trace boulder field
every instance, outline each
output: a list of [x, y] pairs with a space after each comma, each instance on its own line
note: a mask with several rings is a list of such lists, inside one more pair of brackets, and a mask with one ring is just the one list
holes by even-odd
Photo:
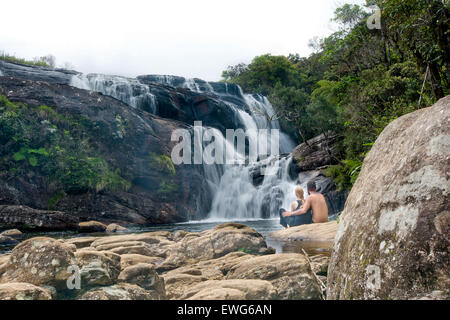
[[83, 237], [68, 239], [55, 239], [48, 237], [38, 237], [27, 239], [15, 247], [10, 254], [0, 255], [0, 298], [7, 300], [38, 299], [121, 300], [198, 299], [323, 299], [323, 288], [315, 272], [317, 265], [304, 255], [295, 253], [285, 254], [275, 254], [273, 249], [268, 247], [261, 234], [243, 224], [227, 223], [199, 233], [179, 231], [173, 233], [164, 231], [134, 234]]

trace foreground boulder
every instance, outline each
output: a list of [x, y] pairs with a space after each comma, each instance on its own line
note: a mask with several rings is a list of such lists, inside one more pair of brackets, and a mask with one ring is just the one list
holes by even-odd
[[0, 284], [0, 300], [51, 300], [52, 296], [50, 290], [45, 288], [39, 287], [32, 284], [20, 282], [14, 282], [8, 283]]
[[77, 265], [80, 269], [81, 283], [82, 287], [90, 287], [104, 285], [111, 285], [116, 281], [120, 271], [120, 256], [112, 253], [109, 253], [85, 250], [81, 250], [74, 253], [77, 261]]
[[229, 271], [237, 264], [253, 257], [254, 256], [243, 252], [232, 252], [222, 257], [214, 259], [203, 261], [177, 268], [167, 272], [162, 275], [165, 281], [165, 286], [167, 297], [170, 299], [179, 299], [184, 295], [187, 290], [195, 285], [208, 280], [224, 280]]
[[185, 265], [195, 263], [200, 261], [218, 258], [232, 252], [239, 251], [255, 254], [263, 254], [274, 253], [274, 249], [267, 246], [263, 236], [253, 229], [241, 224], [233, 223], [226, 223], [217, 226], [213, 229], [198, 233], [188, 233], [168, 250], [167, 254], [167, 258], [159, 268], [161, 270], [170, 270]]
[[276, 292], [269, 281], [261, 280], [209, 280], [195, 285], [187, 290], [182, 298], [184, 301], [185, 299], [192, 300], [271, 300], [276, 296]]
[[75, 247], [54, 239], [45, 237], [35, 237], [27, 240], [21, 243], [14, 248], [10, 256], [4, 271], [0, 278], [0, 283], [13, 282], [25, 282], [39, 286], [65, 287], [67, 279], [72, 274], [67, 271], [68, 267], [76, 264], [74, 253]]
[[270, 233], [270, 236], [279, 240], [286, 241], [321, 241], [329, 243], [331, 247], [338, 228], [338, 225], [336, 221], [332, 221], [325, 223], [311, 224], [298, 226], [280, 230]]
[[227, 279], [257, 279], [270, 281], [276, 293], [273, 298], [285, 300], [301, 300], [322, 299], [322, 292], [317, 279], [313, 273], [310, 265], [307, 259], [303, 254], [291, 253], [287, 254], [279, 254], [255, 257], [243, 261], [234, 266], [227, 274]]
[[80, 298], [80, 300], [159, 300], [160, 298], [157, 292], [152, 290], [146, 290], [136, 285], [132, 284], [124, 283], [119, 284], [107, 287], [103, 287], [91, 290], [83, 294]]
[[140, 263], [126, 268], [119, 274], [118, 281], [137, 285], [145, 289], [150, 290], [155, 290], [161, 297], [165, 297], [165, 292], [164, 279], [159, 277], [155, 270], [154, 265], [144, 263]]
[[106, 229], [106, 232], [110, 233], [123, 232], [127, 231], [128, 229], [117, 224], [113, 223], [111, 224], [109, 224]]
[[432, 291], [442, 291], [448, 298], [450, 293], [449, 259], [450, 235], [450, 198], [449, 194], [450, 150], [450, 95], [429, 108], [423, 109], [401, 117], [388, 125], [379, 137], [364, 162], [360, 175], [350, 193], [341, 217], [328, 272], [327, 299], [412, 299], [430, 296]]
[[73, 230], [77, 229], [78, 219], [69, 214], [58, 211], [37, 210], [23, 205], [0, 205], [0, 227], [18, 228], [24, 230], [61, 230]]

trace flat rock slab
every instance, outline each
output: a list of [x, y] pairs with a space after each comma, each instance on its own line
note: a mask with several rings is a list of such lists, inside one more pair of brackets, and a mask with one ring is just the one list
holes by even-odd
[[270, 236], [278, 240], [287, 241], [320, 241], [333, 243], [338, 227], [338, 223], [335, 221], [329, 221], [331, 222], [303, 225], [289, 228], [277, 231], [270, 233]]

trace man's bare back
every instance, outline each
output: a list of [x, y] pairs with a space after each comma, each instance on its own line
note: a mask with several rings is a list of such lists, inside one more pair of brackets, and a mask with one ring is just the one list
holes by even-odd
[[[328, 209], [325, 198], [322, 194], [314, 192], [315, 193], [312, 193], [307, 197], [306, 202], [310, 202], [310, 206], [312, 209], [313, 215], [312, 219], [314, 223], [319, 223], [328, 222]], [[307, 205], [306, 203], [304, 204]]]
[[309, 195], [301, 208], [295, 211], [291, 212], [284, 212], [283, 215], [284, 217], [302, 214], [304, 214], [311, 208], [313, 213], [312, 217], [313, 223], [319, 223], [328, 222], [328, 209], [325, 198], [323, 195], [314, 191], [309, 191]]

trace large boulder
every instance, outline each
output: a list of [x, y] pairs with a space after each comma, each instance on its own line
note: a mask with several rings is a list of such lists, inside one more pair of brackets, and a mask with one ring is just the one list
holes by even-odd
[[119, 282], [124, 282], [128, 283], [135, 284], [147, 290], [155, 290], [162, 298], [165, 297], [165, 292], [164, 279], [159, 277], [155, 270], [154, 266], [150, 264], [142, 263], [130, 266], [122, 270], [118, 278]]
[[19, 228], [23, 230], [73, 230], [77, 228], [78, 218], [66, 213], [58, 211], [37, 210], [24, 205], [0, 205], [0, 227]]
[[202, 282], [193, 286], [187, 290], [181, 299], [198, 300], [271, 300], [276, 296], [276, 292], [269, 281], [261, 280], [238, 280], [234, 279], [232, 280], [210, 280]]
[[110, 285], [116, 282], [118, 276], [120, 271], [120, 256], [109, 252], [102, 252], [85, 250], [75, 251], [75, 254], [77, 265], [80, 268], [81, 284], [83, 288], [104, 285], [102, 286]]
[[450, 153], [450, 96], [446, 96], [431, 107], [419, 110], [401, 117], [387, 126], [381, 134], [364, 161], [360, 174], [350, 193], [340, 220], [328, 273], [327, 299], [411, 299], [427, 296], [433, 291], [443, 291], [449, 298], [450, 290], [449, 262], [450, 234], [450, 199], [449, 195]]
[[51, 290], [45, 288], [39, 287], [29, 283], [17, 282], [8, 283], [0, 284], [0, 300], [52, 300]]
[[125, 283], [121, 283], [112, 286], [106, 287], [95, 288], [88, 291], [82, 295], [79, 299], [82, 300], [159, 300], [160, 298], [157, 292], [153, 290], [146, 290], [136, 285], [132, 284]]
[[75, 246], [70, 245], [54, 239], [46, 237], [35, 237], [27, 240], [21, 243], [14, 248], [7, 263], [6, 269], [0, 277], [0, 283], [13, 282], [25, 282], [40, 286], [65, 287], [67, 279], [72, 275], [68, 270], [68, 267], [76, 265], [75, 255], [74, 257]]
[[338, 227], [337, 221], [331, 221], [323, 223], [317, 223], [297, 226], [272, 232], [270, 234], [271, 237], [282, 241], [312, 241], [323, 242], [323, 247], [332, 247], [333, 243]]
[[319, 283], [312, 271], [308, 260], [303, 254], [291, 253], [286, 254], [279, 254], [255, 257], [243, 261], [231, 268], [227, 275], [226, 279], [255, 279], [266, 280], [270, 282], [276, 292], [274, 299], [289, 300], [303, 300], [322, 299], [322, 291]]
[[191, 233], [186, 235], [179, 241], [170, 247], [167, 253], [167, 258], [161, 266], [159, 266], [159, 270], [170, 270], [185, 265], [221, 257], [229, 253], [239, 251], [255, 254], [263, 254], [274, 253], [273, 249], [268, 247], [262, 235], [257, 232], [253, 229], [241, 224], [233, 223], [227, 223], [216, 226], [214, 229], [204, 231], [200, 233]]
[[243, 252], [233, 252], [219, 258], [209, 260], [201, 261], [171, 270], [162, 275], [165, 281], [165, 286], [167, 297], [170, 299], [180, 299], [189, 288], [201, 282], [209, 280], [224, 280], [230, 269], [239, 263], [254, 256]]

